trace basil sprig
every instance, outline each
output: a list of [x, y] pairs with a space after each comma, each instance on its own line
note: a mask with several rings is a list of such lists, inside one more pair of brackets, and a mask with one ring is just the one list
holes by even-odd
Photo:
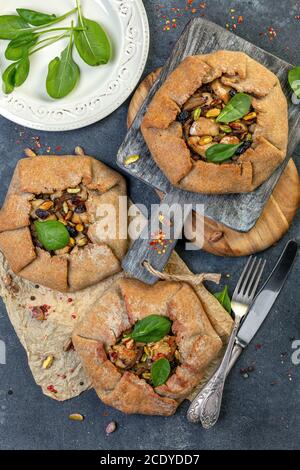
[[290, 86], [298, 98], [300, 99], [300, 66], [297, 66], [289, 71], [288, 75], [288, 79]]
[[141, 320], [136, 323], [133, 331], [130, 335], [135, 341], [145, 343], [156, 342], [160, 340], [169, 333], [172, 323], [168, 318], [158, 315], [153, 314], [148, 316]]
[[223, 290], [223, 291], [215, 293], [214, 295], [222, 306], [229, 312], [227, 313], [231, 313], [231, 301], [228, 292], [228, 286], [225, 286]]
[[64, 224], [58, 221], [50, 220], [44, 222], [36, 221], [34, 223], [37, 234], [38, 239], [44, 248], [49, 251], [62, 249], [69, 243], [70, 237], [69, 233]]
[[154, 387], [157, 387], [164, 384], [167, 380], [169, 376], [171, 371], [171, 367], [169, 361], [165, 358], [161, 358], [154, 362], [151, 368], [151, 377], [152, 383]]
[[206, 150], [205, 154], [207, 161], [215, 163], [221, 163], [233, 157], [235, 154], [237, 150], [243, 143], [238, 143], [240, 144], [217, 144], [213, 145]]
[[237, 93], [227, 104], [223, 109], [215, 121], [219, 122], [228, 123], [236, 120], [241, 118], [246, 115], [250, 111], [251, 105], [251, 98], [248, 94], [244, 93]]

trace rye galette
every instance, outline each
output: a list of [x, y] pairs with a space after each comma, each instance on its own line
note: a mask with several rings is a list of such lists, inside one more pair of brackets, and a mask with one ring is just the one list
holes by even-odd
[[100, 162], [88, 156], [42, 156], [20, 160], [17, 166], [3, 207], [0, 213], [0, 246], [12, 270], [18, 275], [36, 283], [61, 291], [76, 291], [92, 285], [121, 270], [120, 261], [127, 249], [127, 240], [120, 237], [118, 231], [111, 236], [109, 230], [106, 235], [98, 230], [98, 224], [104, 214], [100, 210], [102, 204], [112, 204], [116, 211], [117, 221], [119, 220], [119, 196], [126, 196], [126, 186], [123, 178]]
[[135, 280], [122, 279], [101, 298], [99, 302], [74, 330], [73, 343], [80, 356], [84, 367], [98, 395], [104, 403], [114, 407], [126, 413], [137, 413], [153, 415], [172, 415], [180, 404], [201, 380], [207, 367], [217, 356], [222, 346], [222, 341], [213, 328], [196, 293], [189, 285], [182, 283], [160, 281], [152, 287]]
[[236, 193], [252, 191], [269, 177], [285, 158], [288, 138], [287, 102], [278, 79], [272, 72], [242, 52], [219, 51], [207, 55], [187, 57], [170, 75], [155, 95], [143, 120], [141, 130], [154, 159], [171, 183], [185, 190], [203, 193]]

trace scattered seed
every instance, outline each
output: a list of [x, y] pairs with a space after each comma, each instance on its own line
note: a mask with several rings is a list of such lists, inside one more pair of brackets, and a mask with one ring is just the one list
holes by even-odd
[[25, 148], [24, 151], [25, 156], [28, 157], [36, 157], [37, 155], [33, 150], [29, 148]]
[[66, 215], [69, 211], [69, 208], [67, 203], [65, 200], [63, 203], [63, 210]]
[[117, 427], [117, 426], [116, 422], [113, 421], [109, 423], [106, 428], [106, 434], [110, 434], [116, 431]]
[[125, 165], [130, 165], [138, 161], [141, 157], [138, 155], [133, 155], [126, 157], [126, 158], [124, 162]]
[[49, 369], [52, 365], [54, 361], [54, 356], [48, 356], [44, 361], [42, 365], [42, 368], [45, 369]]
[[70, 420], [77, 421], [84, 421], [84, 416], [78, 413], [73, 413], [75, 414], [70, 414], [69, 417]]
[[78, 146], [77, 145], [74, 151], [75, 154], [80, 156], [84, 156], [85, 154], [84, 149], [82, 147]]

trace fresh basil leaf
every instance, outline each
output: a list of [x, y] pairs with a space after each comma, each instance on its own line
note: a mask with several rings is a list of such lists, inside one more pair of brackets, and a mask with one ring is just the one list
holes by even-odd
[[80, 56], [84, 62], [91, 66], [98, 66], [106, 63], [110, 60], [111, 54], [111, 46], [107, 35], [101, 26], [96, 22], [79, 15], [78, 26], [86, 29], [82, 31], [75, 31], [75, 45]]
[[24, 32], [26, 29], [30, 30], [30, 28], [29, 24], [25, 22], [22, 18], [16, 15], [4, 15], [0, 16], [0, 39], [12, 39], [16, 38], [19, 34]]
[[231, 313], [231, 301], [228, 292], [228, 286], [225, 286], [223, 290], [223, 291], [214, 294], [214, 295], [220, 303], [228, 312], [229, 313]]
[[238, 143], [240, 144], [217, 144], [213, 145], [207, 149], [205, 153], [207, 161], [215, 163], [221, 163], [229, 159], [234, 156], [237, 150], [243, 143]]
[[48, 73], [46, 82], [46, 86], [49, 96], [55, 99], [59, 99], [63, 98], [69, 94], [75, 87], [79, 79], [80, 75], [80, 70], [78, 66], [73, 59], [72, 55], [73, 45], [73, 39], [71, 36], [70, 42], [66, 49], [62, 53], [60, 57], [61, 58], [57, 57], [50, 62], [48, 69]]
[[30, 68], [30, 62], [28, 56], [26, 56], [19, 61], [10, 65], [4, 72], [2, 76], [3, 83], [4, 87], [4, 93], [9, 94], [13, 92], [15, 87], [21, 86], [26, 80], [28, 76]]
[[49, 220], [44, 222], [36, 221], [34, 223], [38, 238], [38, 239], [44, 248], [49, 251], [62, 249], [69, 243], [70, 237], [69, 233], [64, 224], [58, 221]]
[[39, 35], [35, 34], [26, 34], [12, 40], [8, 45], [6, 49], [5, 54], [6, 59], [15, 61], [20, 59], [28, 54], [29, 49], [37, 43]]
[[288, 79], [290, 86], [298, 98], [300, 99], [300, 66], [297, 66], [289, 71], [288, 75]]
[[167, 380], [169, 376], [171, 371], [171, 367], [169, 362], [166, 358], [161, 358], [154, 362], [151, 368], [151, 377], [152, 383], [154, 387], [157, 387], [164, 384]]
[[32, 10], [28, 9], [18, 8], [16, 10], [19, 16], [25, 21], [30, 24], [35, 26], [39, 26], [44, 25], [49, 23], [57, 18], [55, 14], [47, 14]]
[[248, 94], [242, 93], [237, 93], [227, 104], [223, 109], [215, 121], [219, 122], [228, 123], [236, 120], [241, 118], [246, 115], [249, 111], [251, 107], [251, 98]]
[[156, 342], [162, 339], [166, 335], [168, 334], [171, 328], [171, 322], [168, 318], [158, 315], [150, 315], [141, 320], [137, 322], [132, 333], [129, 336], [138, 342], [148, 343], [151, 342]]

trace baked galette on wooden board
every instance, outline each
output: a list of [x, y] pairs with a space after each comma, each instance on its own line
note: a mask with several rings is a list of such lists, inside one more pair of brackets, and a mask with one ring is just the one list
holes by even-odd
[[[205, 310], [201, 298], [190, 285], [178, 282], [158, 281], [153, 287], [132, 279], [120, 279], [107, 291], [76, 327], [73, 334], [73, 344], [80, 357], [86, 373], [101, 400], [106, 404], [112, 406], [125, 413], [137, 413], [149, 415], [172, 415], [183, 400], [188, 397], [203, 378], [209, 366], [215, 362], [222, 348], [222, 337], [227, 339], [232, 323], [230, 315], [222, 309], [221, 315], [218, 308]], [[211, 320], [207, 312], [211, 314]]]
[[127, 217], [127, 207], [119, 204], [119, 196], [126, 196], [126, 183], [122, 176], [94, 158], [87, 156], [40, 156], [21, 159], [18, 163], [3, 207], [0, 212], [0, 247], [14, 273], [28, 280], [62, 292], [80, 290], [97, 283], [121, 270], [121, 260], [127, 250], [127, 239], [119, 236], [119, 223], [116, 224], [116, 234], [105, 234], [97, 228], [102, 219], [101, 205], [111, 204], [115, 210], [117, 222], [122, 217]]
[[267, 180], [285, 158], [288, 139], [288, 125], [287, 102], [278, 79], [272, 72], [244, 53], [224, 50], [205, 55], [189, 56], [173, 71], [155, 95], [141, 124], [141, 130], [152, 155], [157, 164], [174, 186], [184, 190], [202, 193], [237, 193], [250, 192]]

